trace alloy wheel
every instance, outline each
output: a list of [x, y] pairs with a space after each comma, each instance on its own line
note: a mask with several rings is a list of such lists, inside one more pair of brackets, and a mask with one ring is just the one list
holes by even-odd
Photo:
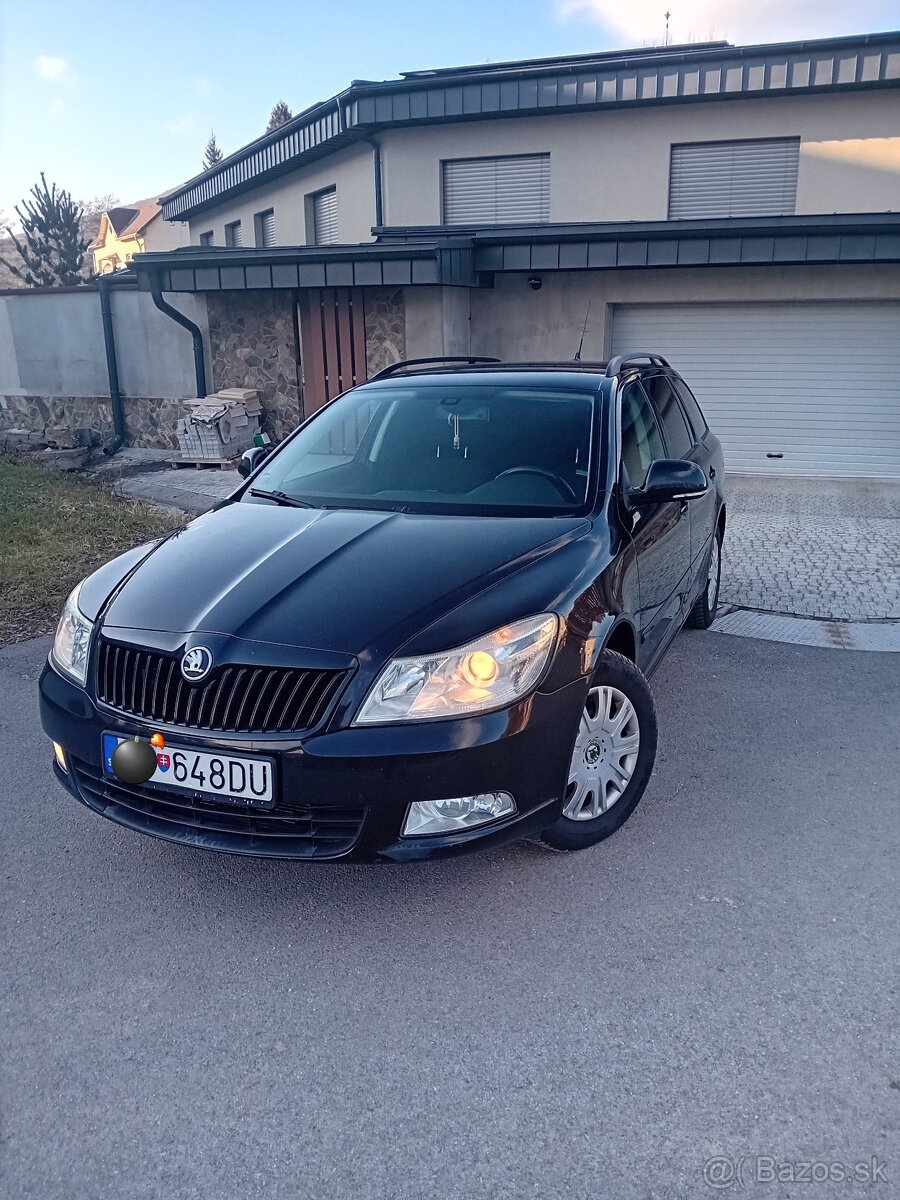
[[602, 815], [623, 795], [635, 771], [640, 743], [640, 730], [636, 711], [628, 697], [616, 687], [602, 685], [591, 689], [583, 711], [571, 763], [563, 816], [574, 821], [587, 821]]

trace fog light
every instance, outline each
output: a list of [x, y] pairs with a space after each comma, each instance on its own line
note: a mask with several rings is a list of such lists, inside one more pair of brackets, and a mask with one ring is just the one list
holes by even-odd
[[516, 803], [508, 792], [493, 792], [445, 800], [414, 802], [409, 807], [402, 830], [402, 836], [408, 837], [444, 834], [465, 830], [516, 813]]
[[60, 744], [53, 741], [53, 745], [56, 761], [61, 770], [67, 773], [68, 771], [64, 751]]

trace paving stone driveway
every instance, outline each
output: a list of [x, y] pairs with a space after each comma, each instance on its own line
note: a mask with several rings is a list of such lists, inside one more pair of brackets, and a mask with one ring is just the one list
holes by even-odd
[[723, 556], [722, 605], [841, 620], [900, 619], [900, 484], [730, 476], [728, 490], [728, 525]]

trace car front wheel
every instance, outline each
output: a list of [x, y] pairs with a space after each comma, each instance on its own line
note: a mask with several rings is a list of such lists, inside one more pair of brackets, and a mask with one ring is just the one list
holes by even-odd
[[542, 835], [545, 843], [558, 850], [577, 850], [591, 846], [611, 835], [634, 811], [647, 785], [655, 759], [657, 744], [655, 707], [648, 682], [636, 665], [617, 652], [603, 651], [594, 674], [575, 740], [560, 819]]
[[718, 606], [721, 577], [721, 561], [722, 539], [721, 529], [717, 528], [712, 540], [706, 578], [703, 590], [698, 597], [686, 621], [688, 628], [707, 629], [714, 623]]

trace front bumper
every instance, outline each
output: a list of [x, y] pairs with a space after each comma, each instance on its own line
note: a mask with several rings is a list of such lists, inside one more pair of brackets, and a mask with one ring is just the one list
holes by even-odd
[[[588, 688], [582, 678], [553, 693], [535, 693], [509, 709], [464, 719], [345, 729], [301, 738], [291, 735], [251, 737], [145, 724], [95, 704], [87, 691], [66, 680], [47, 663], [39, 684], [42, 728], [65, 750], [68, 772], [53, 764], [58, 778], [83, 805], [123, 826], [185, 845], [256, 857], [358, 861], [410, 861], [457, 854], [534, 834], [551, 825], [559, 816], [573, 741]], [[278, 801], [274, 810], [260, 811], [221, 805], [188, 793], [180, 795], [145, 786], [127, 786], [103, 776], [101, 741], [104, 730], [147, 737], [158, 731], [177, 744], [237, 754], [263, 754], [275, 758]], [[502, 790], [513, 794], [518, 808], [513, 816], [459, 833], [419, 838], [399, 837], [409, 802], [441, 799]]]

